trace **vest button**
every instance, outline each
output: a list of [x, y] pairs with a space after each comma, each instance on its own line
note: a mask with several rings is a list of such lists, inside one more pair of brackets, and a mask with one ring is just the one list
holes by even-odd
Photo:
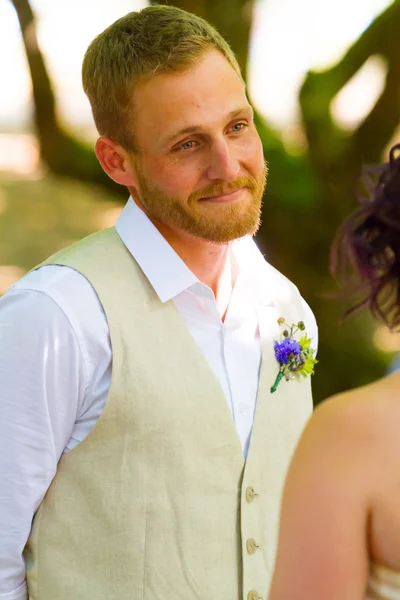
[[255, 499], [257, 495], [254, 490], [250, 485], [248, 488], [247, 486], [245, 493], [246, 501], [249, 503], [253, 502]]
[[249, 538], [246, 542], [246, 546], [247, 552], [251, 555], [253, 555], [259, 547], [256, 542], [253, 538]]
[[248, 592], [247, 596], [247, 600], [262, 600], [262, 597], [258, 595], [258, 592], [254, 590], [252, 590]]

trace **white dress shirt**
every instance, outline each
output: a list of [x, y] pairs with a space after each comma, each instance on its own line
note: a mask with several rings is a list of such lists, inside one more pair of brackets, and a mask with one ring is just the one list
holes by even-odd
[[[55, 474], [60, 456], [77, 446], [93, 428], [104, 406], [110, 382], [112, 357], [107, 321], [101, 304], [91, 284], [79, 273], [67, 267], [49, 265], [27, 274], [0, 299], [0, 600], [26, 600], [25, 569], [22, 553], [30, 531], [32, 519]], [[221, 384], [246, 457], [253, 422], [261, 357], [257, 308], [273, 301], [275, 291], [268, 288], [264, 259], [251, 238], [244, 238], [232, 244], [232, 252], [240, 269], [224, 321], [220, 317], [212, 290], [198, 280], [136, 204], [130, 198], [116, 225], [120, 237], [143, 271], [162, 302], [173, 301], [192, 335]], [[317, 332], [314, 317], [305, 302], [307, 331], [317, 345]]]

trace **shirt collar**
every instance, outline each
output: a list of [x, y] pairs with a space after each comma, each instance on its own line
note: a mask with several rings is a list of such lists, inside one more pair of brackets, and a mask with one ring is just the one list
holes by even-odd
[[116, 229], [124, 244], [137, 262], [162, 302], [166, 302], [199, 281], [184, 262], [173, 249], [146, 215], [130, 197], [116, 224]]
[[[131, 196], [116, 223], [116, 229], [121, 239], [142, 270], [157, 294], [161, 302], [165, 302], [175, 297], [180, 293], [197, 284], [203, 285], [174, 250], [143, 211], [136, 204]], [[248, 293], [257, 301], [263, 304], [271, 302], [275, 289], [275, 270], [266, 261], [250, 235], [233, 242], [231, 247], [238, 265], [240, 275], [246, 278]]]

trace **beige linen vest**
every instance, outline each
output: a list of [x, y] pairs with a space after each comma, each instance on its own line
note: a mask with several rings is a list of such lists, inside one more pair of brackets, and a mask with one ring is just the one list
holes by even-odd
[[254, 600], [267, 597], [274, 561], [282, 486], [291, 454], [312, 408], [310, 380], [282, 382], [274, 395], [269, 392], [278, 370], [272, 343], [278, 336], [278, 325], [270, 327], [280, 315], [292, 323], [303, 318], [299, 293], [292, 284], [276, 272], [282, 292], [278, 305], [260, 307], [260, 330], [262, 342], [262, 363], [254, 424], [247, 461], [243, 457], [241, 446], [223, 390], [171, 300], [163, 304], [113, 227], [89, 237], [52, 257], [47, 263], [67, 265], [82, 273], [95, 287], [108, 319], [113, 354], [112, 379], [104, 411], [88, 437], [59, 461], [57, 473], [36, 514], [25, 553], [29, 600]]

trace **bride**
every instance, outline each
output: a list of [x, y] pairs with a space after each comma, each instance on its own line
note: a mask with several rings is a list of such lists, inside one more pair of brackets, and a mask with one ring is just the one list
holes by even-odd
[[[317, 408], [300, 441], [289, 470], [283, 500], [277, 560], [269, 600], [352, 600], [371, 599], [400, 600], [400, 371], [364, 387], [336, 395]], [[400, 329], [400, 157], [400, 143], [391, 150], [389, 163], [380, 167], [380, 177], [370, 199], [342, 226], [334, 248], [334, 256], [343, 251], [368, 291], [364, 301], [356, 307], [365, 306], [394, 330]]]

